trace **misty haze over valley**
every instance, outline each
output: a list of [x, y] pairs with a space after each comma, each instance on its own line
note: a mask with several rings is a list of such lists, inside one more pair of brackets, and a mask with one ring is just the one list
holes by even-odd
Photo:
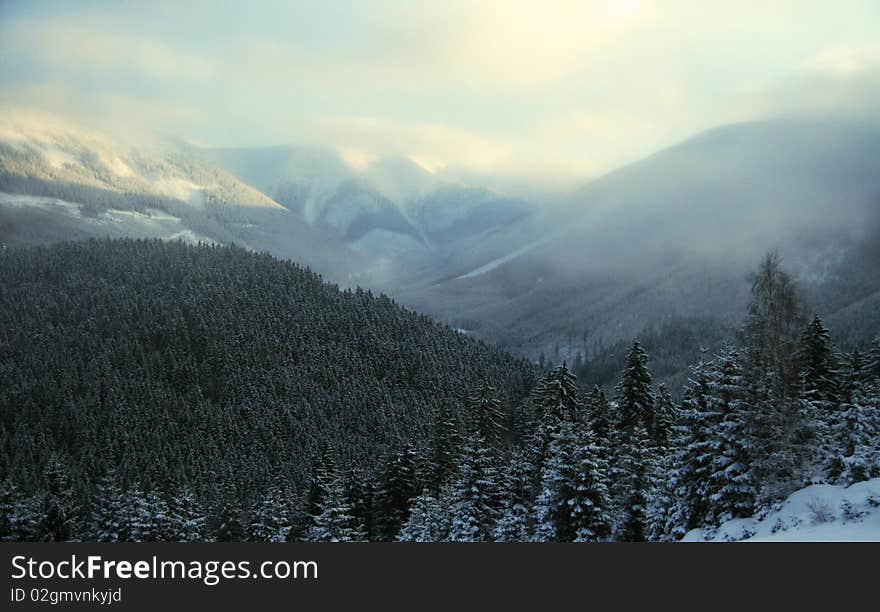
[[380, 0], [290, 6], [262, 3], [244, 18], [244, 8], [118, 6], [88, 1], [80, 12], [48, 2], [0, 5], [0, 278], [1, 468], [0, 535], [3, 539], [545, 541], [745, 539], [776, 536], [769, 514], [797, 539], [809, 489], [845, 508], [827, 520], [849, 537], [873, 539], [880, 462], [880, 9], [869, 2], [846, 0], [847, 11], [786, 1], [775, 8], [720, 6], [712, 24], [697, 1], [652, 1], [427, 3], [419, 10]]

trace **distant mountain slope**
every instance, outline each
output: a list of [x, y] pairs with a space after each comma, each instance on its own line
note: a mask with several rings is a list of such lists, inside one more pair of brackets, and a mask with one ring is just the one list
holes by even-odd
[[[767, 248], [780, 248], [786, 262], [828, 316], [854, 306], [845, 300], [829, 301], [822, 296], [835, 282], [863, 286], [857, 300], [863, 300], [880, 286], [867, 270], [876, 269], [878, 253], [861, 248], [880, 237], [880, 127], [820, 121], [777, 121], [727, 126], [716, 129], [592, 182], [543, 219], [540, 227], [529, 218], [494, 237], [495, 245], [506, 245], [506, 252], [495, 249], [454, 274], [412, 282], [395, 293], [406, 303], [509, 348], [536, 357], [541, 352], [565, 358], [569, 345], [576, 352], [628, 339], [671, 318], [712, 317], [727, 325], [739, 320], [744, 310], [747, 291], [746, 275]], [[870, 337], [879, 330], [864, 329], [857, 337]], [[851, 318], [840, 325], [871, 325]], [[864, 273], [850, 279], [855, 263]], [[516, 253], [534, 242], [538, 246]]]
[[26, 192], [28, 184], [60, 184], [71, 190], [78, 187], [114, 194], [170, 199], [201, 207], [207, 204], [231, 205], [273, 209], [281, 209], [280, 205], [259, 191], [214, 166], [208, 165], [182, 151], [169, 148], [160, 151], [130, 150], [115, 144], [102, 135], [53, 118], [4, 113], [0, 121], [0, 191]]
[[[193, 153], [221, 166], [242, 180], [254, 185], [311, 224], [332, 231], [357, 250], [382, 260], [393, 270], [393, 275], [407, 275], [423, 266], [435, 272], [444, 268], [447, 258], [466, 247], [467, 241], [490, 231], [499, 230], [535, 211], [533, 204], [484, 189], [443, 181], [405, 157], [380, 158], [360, 169], [347, 165], [340, 155], [330, 150], [295, 147], [271, 147], [267, 148], [199, 149]], [[387, 273], [373, 279], [377, 283], [387, 280]]]
[[0, 242], [12, 246], [47, 243], [93, 237], [153, 237], [240, 245], [255, 250], [264, 250], [311, 265], [336, 282], [353, 283], [374, 265], [370, 258], [354, 252], [333, 231], [311, 225], [262, 192], [214, 164], [192, 154], [191, 147], [167, 142], [133, 147], [116, 144], [112, 138], [52, 117], [11, 114], [0, 116]]
[[[46, 462], [60, 458], [75, 482], [93, 486], [107, 470], [116, 469], [121, 480], [164, 487], [187, 482], [213, 502], [224, 486], [232, 486], [247, 507], [253, 500], [248, 496], [275, 480], [302, 494], [313, 461], [323, 444], [329, 444], [341, 465], [374, 470], [388, 449], [404, 443], [425, 444], [438, 408], [447, 403], [456, 415], [468, 393], [486, 380], [492, 381], [508, 409], [529, 391], [533, 372], [528, 364], [400, 307], [386, 297], [362, 291], [341, 291], [293, 263], [231, 247], [195, 247], [158, 241], [104, 240], [0, 251], [0, 456], [0, 481], [7, 477], [25, 491], [32, 488]], [[85, 500], [91, 491], [77, 491]]]

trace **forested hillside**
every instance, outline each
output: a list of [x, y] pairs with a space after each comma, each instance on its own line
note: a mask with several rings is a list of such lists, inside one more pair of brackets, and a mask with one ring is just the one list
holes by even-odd
[[648, 354], [637, 340], [625, 354], [611, 398], [598, 387], [582, 387], [565, 363], [546, 372], [535, 386], [531, 366], [363, 291], [341, 291], [292, 263], [230, 247], [194, 246], [157, 241], [91, 241], [4, 252], [0, 258], [0, 343], [3, 479], [0, 501], [0, 537], [11, 539], [178, 540], [630, 541], [675, 539], [698, 527], [706, 539], [729, 520], [763, 516], [794, 491], [812, 483], [849, 484], [880, 476], [880, 342], [866, 352], [839, 353], [820, 317], [807, 318], [803, 295], [772, 252], [752, 277], [752, 297], [737, 344], [699, 357], [677, 403], [665, 385], [655, 386]]
[[[8, 480], [3, 501], [7, 536], [12, 504], [26, 504], [30, 518], [18, 527], [34, 538], [97, 537], [89, 526], [98, 482], [145, 494], [147, 499], [171, 499], [185, 491], [205, 507], [210, 529], [220, 528], [224, 508], [238, 508], [247, 517], [268, 489], [283, 491], [282, 507], [293, 509], [309, 481], [310, 468], [322, 445], [332, 444], [335, 459], [358, 474], [373, 474], [389, 452], [407, 445], [426, 447], [436, 413], [443, 408], [454, 422], [462, 418], [460, 407], [469, 392], [491, 379], [508, 408], [527, 394], [533, 382], [531, 366], [398, 306], [390, 299], [359, 290], [342, 292], [298, 265], [232, 247], [196, 246], [158, 241], [105, 240], [63, 244], [48, 248], [6, 249], [0, 256], [0, 453], [4, 457], [0, 477]], [[69, 523], [40, 527], [46, 505], [63, 508]], [[52, 495], [63, 496], [64, 504], [53, 506]]]

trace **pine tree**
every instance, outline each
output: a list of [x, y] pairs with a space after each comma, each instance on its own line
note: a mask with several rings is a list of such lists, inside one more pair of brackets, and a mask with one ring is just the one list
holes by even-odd
[[532, 401], [538, 412], [539, 421], [546, 413], [551, 413], [557, 418], [566, 418], [573, 419], [578, 418], [581, 405], [578, 396], [577, 378], [568, 368], [564, 361], [563, 364], [545, 375], [536, 387], [532, 394]]
[[242, 516], [243, 513], [236, 489], [232, 484], [226, 483], [216, 515], [214, 533], [214, 539], [218, 542], [238, 542], [243, 541], [244, 531]]
[[612, 489], [616, 518], [615, 538], [637, 541], [645, 540], [648, 534], [647, 518], [649, 501], [653, 502], [652, 494], [653, 474], [656, 469], [656, 450], [650, 439], [641, 436], [655, 429], [655, 400], [651, 386], [652, 379], [647, 367], [647, 355], [636, 340], [628, 353], [621, 379], [616, 387], [617, 427], [615, 434], [612, 479], [614, 483]]
[[366, 540], [374, 540], [376, 527], [375, 514], [374, 482], [368, 477], [358, 472], [354, 472], [349, 475], [346, 493], [346, 498], [351, 510], [354, 523], [361, 532]]
[[7, 479], [0, 486], [0, 541], [24, 541], [30, 539], [30, 530], [33, 519], [32, 513], [29, 509], [28, 504], [22, 499], [16, 486]]
[[116, 479], [111, 475], [106, 475], [99, 485], [92, 501], [91, 528], [91, 540], [98, 542], [114, 542], [123, 541], [124, 531], [121, 521], [123, 516], [124, 498], [122, 490], [116, 483]]
[[868, 383], [867, 368], [867, 363], [861, 352], [855, 347], [848, 357], [845, 372], [841, 379], [840, 392], [840, 399], [841, 403], [850, 403], [855, 393], [859, 392]]
[[379, 528], [381, 538], [386, 541], [395, 541], [403, 523], [409, 515], [412, 500], [418, 494], [417, 483], [417, 455], [412, 445], [406, 445], [397, 451], [391, 454], [386, 465], [379, 495]]
[[309, 485], [306, 501], [305, 512], [298, 521], [291, 521], [292, 524], [288, 534], [288, 540], [295, 540], [303, 538], [312, 527], [317, 516], [321, 514], [324, 500], [329, 484], [339, 477], [333, 456], [333, 452], [329, 442], [324, 442], [318, 455], [312, 463]]
[[497, 517], [498, 493], [498, 477], [495, 457], [487, 441], [474, 435], [469, 437], [463, 446], [460, 464], [460, 475], [453, 492], [450, 537], [451, 541], [487, 541], [491, 539], [493, 527]]
[[449, 536], [450, 526], [450, 515], [444, 502], [448, 501], [449, 492], [448, 488], [444, 488], [441, 498], [435, 497], [429, 489], [425, 489], [421, 494], [414, 499], [409, 517], [400, 530], [398, 540], [402, 542], [435, 542], [446, 541]]
[[505, 422], [506, 420], [504, 412], [501, 407], [501, 402], [496, 398], [497, 393], [495, 388], [491, 387], [488, 383], [484, 383], [477, 393], [468, 399], [468, 407], [474, 421], [476, 434], [493, 447], [497, 447], [500, 443], [506, 430]]
[[155, 491], [144, 492], [138, 484], [132, 484], [121, 497], [122, 503], [119, 512], [119, 529], [118, 536], [121, 541], [134, 542], [150, 542], [163, 541], [170, 538], [170, 522], [167, 505], [161, 497]]
[[747, 517], [753, 515], [757, 494], [756, 483], [752, 467], [752, 456], [748, 428], [747, 390], [743, 386], [743, 377], [739, 354], [733, 348], [726, 348], [718, 358], [710, 380], [708, 410], [712, 413], [711, 422], [713, 429], [710, 433], [712, 443], [707, 449], [712, 453], [705, 493], [708, 507], [704, 521], [710, 524], [717, 525], [729, 519]]
[[431, 451], [430, 480], [429, 487], [432, 494], [436, 497], [444, 485], [449, 483], [454, 479], [456, 471], [456, 459], [459, 441], [457, 424], [448, 402], [441, 402], [435, 418]]
[[76, 520], [78, 510], [73, 498], [66, 469], [58, 458], [54, 457], [50, 461], [44, 472], [45, 491], [40, 500], [38, 513], [35, 519], [34, 530], [36, 539], [43, 541], [68, 541], [76, 537], [78, 529]]
[[535, 503], [535, 539], [539, 541], [595, 541], [607, 539], [611, 530], [608, 493], [605, 483], [607, 466], [604, 462], [601, 450], [595, 443], [592, 433], [581, 425], [563, 420], [550, 445], [550, 452], [542, 473], [541, 488]]
[[865, 366], [866, 374], [870, 382], [880, 385], [880, 336], [879, 336], [873, 340], [866, 359], [866, 364]]
[[678, 423], [675, 428], [673, 468], [670, 477], [674, 500], [670, 511], [668, 532], [675, 539], [682, 537], [687, 531], [701, 526], [708, 510], [708, 496], [707, 483], [712, 470], [712, 437], [716, 427], [716, 414], [710, 409], [710, 378], [711, 364], [701, 361], [694, 367], [684, 391]]
[[530, 515], [531, 501], [533, 497], [532, 486], [532, 468], [524, 453], [520, 451], [514, 453], [501, 480], [500, 513], [493, 534], [494, 540], [500, 542], [506, 542], [529, 541], [532, 521]]
[[655, 443], [659, 447], [668, 447], [677, 421], [678, 413], [678, 409], [673, 400], [665, 384], [660, 384], [657, 392], [654, 423], [653, 429], [650, 433]]
[[281, 542], [286, 541], [290, 527], [285, 496], [280, 486], [276, 483], [271, 486], [262, 497], [251, 515], [251, 522], [249, 528], [249, 541]]
[[320, 513], [314, 517], [314, 523], [307, 533], [307, 540], [315, 542], [343, 542], [362, 541], [366, 538], [351, 513], [351, 509], [346, 499], [345, 488], [340, 478], [336, 477], [326, 484], [326, 490], [320, 508]]
[[834, 481], [849, 484], [880, 476], [880, 393], [865, 394], [859, 391], [855, 393], [851, 401], [842, 405], [833, 426], [832, 433], [835, 450], [829, 462], [829, 475]]
[[169, 526], [170, 540], [180, 542], [199, 542], [208, 541], [207, 534], [207, 516], [202, 506], [191, 489], [184, 485], [172, 496], [169, 511]]
[[618, 413], [618, 428], [621, 436], [625, 438], [631, 435], [637, 425], [641, 424], [647, 431], [654, 431], [654, 398], [652, 388], [652, 379], [647, 367], [647, 356], [639, 342], [635, 340], [627, 356], [624, 370], [621, 379], [616, 388], [616, 397]]
[[653, 495], [656, 482], [656, 467], [651, 452], [651, 442], [646, 430], [641, 423], [637, 423], [632, 432], [626, 452], [620, 455], [618, 473], [621, 480], [614, 485], [619, 489], [618, 498], [623, 501], [618, 507], [619, 515], [615, 531], [615, 538], [620, 541], [640, 542], [646, 540], [648, 535], [648, 516], [649, 508], [653, 502]]
[[815, 316], [813, 321], [807, 326], [801, 335], [797, 358], [801, 368], [801, 387], [805, 398], [815, 403], [823, 412], [835, 410], [838, 400], [839, 388], [837, 356], [831, 343], [830, 334], [819, 317]]

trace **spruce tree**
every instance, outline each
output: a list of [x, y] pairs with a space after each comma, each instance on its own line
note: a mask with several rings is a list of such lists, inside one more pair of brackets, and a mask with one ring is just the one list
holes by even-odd
[[75, 503], [67, 472], [59, 458], [53, 457], [48, 464], [43, 474], [45, 493], [41, 496], [34, 525], [35, 537], [40, 541], [68, 541], [75, 538], [78, 530], [77, 517], [78, 509]]
[[107, 475], [102, 480], [97, 487], [96, 493], [92, 499], [91, 526], [91, 540], [97, 542], [114, 542], [123, 541], [123, 526], [121, 522], [123, 516], [124, 496], [122, 490], [116, 483], [115, 476]]
[[870, 382], [874, 384], [880, 385], [880, 335], [872, 341], [866, 360], [865, 368], [866, 374]]
[[307, 533], [307, 540], [315, 542], [344, 542], [363, 541], [365, 537], [360, 527], [351, 513], [351, 508], [347, 501], [345, 488], [340, 478], [336, 477], [327, 483], [325, 494], [320, 505], [320, 511], [314, 518], [313, 524]]
[[534, 506], [535, 536], [536, 541], [595, 541], [607, 539], [611, 530], [608, 493], [605, 483], [607, 467], [602, 458], [601, 450], [595, 443], [592, 433], [580, 424], [566, 420], [561, 423], [551, 442], [549, 455], [542, 472], [541, 487]]
[[834, 451], [829, 462], [829, 476], [833, 481], [849, 484], [880, 476], [880, 394], [875, 393], [867, 394], [860, 391], [854, 394], [852, 400], [842, 405], [833, 426], [832, 437], [834, 444]]
[[650, 433], [656, 445], [663, 448], [668, 447], [671, 439], [678, 415], [678, 409], [673, 400], [665, 384], [660, 384], [657, 391], [656, 398], [654, 425], [653, 429]]
[[214, 539], [218, 542], [241, 542], [245, 533], [243, 522], [243, 513], [237, 491], [232, 484], [227, 484], [224, 488], [216, 514], [214, 533]]
[[170, 540], [180, 542], [198, 542], [207, 541], [207, 515], [192, 490], [187, 486], [182, 486], [171, 496], [169, 511]]
[[497, 447], [503, 438], [506, 428], [506, 418], [500, 402], [497, 398], [497, 390], [485, 382], [476, 394], [468, 398], [468, 407], [472, 417], [475, 433], [493, 447]]
[[436, 498], [443, 486], [449, 483], [454, 479], [456, 472], [456, 460], [459, 442], [458, 427], [449, 403], [444, 401], [440, 403], [435, 418], [431, 450], [429, 484], [430, 491]]
[[499, 515], [493, 534], [494, 540], [500, 542], [529, 541], [532, 526], [531, 509], [533, 496], [532, 485], [532, 467], [524, 452], [518, 451], [513, 453], [509, 463], [501, 479], [500, 510]]
[[653, 496], [657, 478], [656, 467], [651, 451], [651, 441], [646, 429], [640, 422], [633, 429], [626, 452], [620, 455], [618, 473], [621, 480], [615, 484], [619, 492], [617, 497], [622, 501], [617, 508], [618, 516], [615, 532], [615, 538], [620, 541], [640, 542], [648, 540], [648, 518], [649, 508], [653, 503]]
[[564, 361], [563, 364], [557, 367], [542, 378], [532, 393], [532, 401], [538, 412], [539, 419], [549, 412], [557, 418], [565, 418], [574, 419], [578, 417], [581, 405], [579, 400], [576, 376], [568, 368]]
[[290, 527], [287, 506], [286, 497], [280, 485], [275, 483], [264, 494], [251, 514], [251, 522], [248, 530], [250, 541], [280, 542], [286, 541]]
[[819, 317], [815, 316], [813, 320], [804, 330], [801, 336], [797, 357], [800, 364], [802, 392], [806, 399], [813, 402], [824, 411], [830, 411], [835, 410], [839, 397], [838, 363], [836, 353], [831, 343], [830, 334]]
[[453, 489], [450, 534], [450, 541], [490, 541], [492, 534], [498, 511], [498, 476], [495, 456], [486, 440], [473, 434], [465, 442], [461, 454], [459, 477]]
[[373, 480], [369, 477], [359, 472], [352, 472], [347, 481], [346, 497], [355, 524], [366, 540], [373, 540], [376, 534], [375, 501], [374, 491], [375, 487]]
[[711, 385], [710, 378], [711, 364], [701, 361], [692, 368], [691, 375], [685, 387], [678, 422], [675, 428], [673, 468], [670, 475], [671, 487], [674, 499], [670, 513], [668, 531], [674, 539], [681, 538], [687, 531], [702, 526], [708, 510], [708, 480], [712, 470], [713, 452], [713, 433], [716, 429], [716, 414], [710, 409]]
[[403, 523], [409, 515], [412, 500], [418, 494], [416, 453], [412, 445], [406, 445], [395, 452], [391, 453], [387, 462], [381, 485], [379, 496], [379, 527], [381, 539], [388, 541], [395, 541]]
[[743, 384], [742, 368], [739, 354], [733, 348], [727, 348], [718, 357], [710, 379], [708, 408], [712, 415], [710, 422], [713, 428], [709, 434], [712, 442], [706, 450], [712, 454], [705, 491], [707, 507], [705, 522], [716, 525], [732, 518], [750, 517], [754, 512], [757, 495], [757, 484], [752, 467], [752, 449], [748, 429], [748, 393]]
[[647, 367], [647, 356], [637, 339], [628, 353], [621, 379], [616, 388], [616, 398], [618, 414], [618, 428], [621, 436], [625, 438], [631, 435], [637, 425], [641, 424], [647, 431], [654, 431], [654, 406], [655, 402], [652, 387], [652, 379]]
[[421, 494], [413, 500], [411, 513], [399, 532], [398, 540], [402, 542], [436, 542], [445, 541], [449, 538], [450, 524], [450, 514], [445, 503], [449, 501], [450, 493], [447, 486], [443, 488], [440, 498], [436, 497], [429, 489], [424, 489]]

